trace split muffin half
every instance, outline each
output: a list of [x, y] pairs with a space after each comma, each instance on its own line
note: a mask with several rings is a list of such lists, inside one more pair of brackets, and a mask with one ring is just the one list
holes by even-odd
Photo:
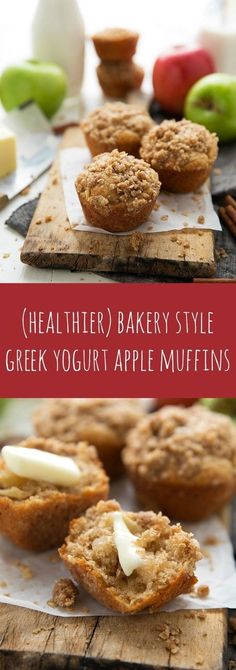
[[194, 575], [196, 563], [202, 557], [198, 543], [191, 534], [184, 532], [180, 525], [171, 526], [169, 520], [161, 514], [150, 512], [141, 512], [137, 513], [122, 511], [119, 504], [111, 500], [107, 502], [99, 502], [96, 506], [91, 508], [81, 517], [72, 521], [70, 525], [70, 532], [59, 552], [62, 559], [76, 580], [97, 600], [107, 607], [123, 613], [134, 613], [148, 608], [155, 609], [181, 594], [189, 592], [197, 581]]

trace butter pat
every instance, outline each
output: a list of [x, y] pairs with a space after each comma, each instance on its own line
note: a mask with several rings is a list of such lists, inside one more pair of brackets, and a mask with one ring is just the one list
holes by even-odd
[[123, 513], [116, 511], [113, 515], [114, 539], [118, 554], [120, 564], [126, 576], [130, 576], [134, 570], [141, 566], [143, 562], [143, 558], [139, 555], [138, 551], [140, 551], [136, 544], [138, 537], [132, 534], [129, 530], [123, 518]]
[[17, 156], [16, 137], [14, 133], [6, 127], [0, 123], [0, 179], [4, 178], [9, 174], [16, 170], [17, 162]]
[[21, 447], [5, 446], [2, 450], [1, 454], [8, 469], [13, 473], [19, 476], [36, 481], [41, 481], [48, 482], [55, 485], [69, 487], [77, 484], [80, 478], [80, 471], [73, 459], [38, 450]]

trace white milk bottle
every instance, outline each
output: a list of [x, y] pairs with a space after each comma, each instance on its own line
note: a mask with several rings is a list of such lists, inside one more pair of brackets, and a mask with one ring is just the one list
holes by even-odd
[[198, 40], [202, 46], [210, 52], [216, 65], [216, 68], [218, 72], [236, 75], [236, 0], [212, 0], [208, 3], [208, 7], [203, 24], [198, 36]]
[[68, 82], [68, 96], [74, 98], [78, 96], [82, 85], [84, 70], [84, 60], [85, 32], [83, 19], [81, 15], [77, 0], [38, 0], [38, 3], [32, 26], [32, 36], [33, 58], [40, 60], [44, 60], [54, 62], [63, 68], [67, 76]]

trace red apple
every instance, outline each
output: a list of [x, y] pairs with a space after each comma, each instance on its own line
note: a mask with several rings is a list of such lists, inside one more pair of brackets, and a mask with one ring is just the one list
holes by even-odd
[[187, 407], [191, 407], [191, 406], [200, 399], [193, 398], [175, 399], [167, 399], [160, 398], [156, 399], [153, 399], [154, 404], [156, 409], [159, 409], [167, 405], [177, 405]]
[[185, 99], [192, 86], [201, 78], [216, 71], [216, 67], [210, 54], [204, 48], [196, 47], [190, 48], [180, 47], [176, 47], [169, 52], [164, 53], [158, 58], [154, 65], [153, 78], [154, 94], [155, 98], [160, 104], [163, 109], [173, 114], [181, 115], [183, 111]]

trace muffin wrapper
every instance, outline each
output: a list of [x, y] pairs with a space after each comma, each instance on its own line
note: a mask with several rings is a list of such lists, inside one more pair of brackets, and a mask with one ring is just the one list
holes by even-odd
[[[183, 230], [196, 229], [202, 231], [208, 229], [221, 231], [221, 225], [218, 217], [214, 209], [209, 189], [209, 185], [207, 183], [195, 193], [185, 194], [168, 194], [162, 191], [157, 201], [159, 206], [158, 210], [154, 209], [148, 221], [136, 229], [139, 232], [152, 234], [163, 232], [170, 232], [176, 230]], [[71, 148], [60, 151], [60, 169], [62, 180], [66, 211], [70, 224], [74, 230], [90, 232], [94, 233], [95, 229], [86, 222], [75, 187], [75, 180], [87, 164], [91, 162], [92, 158], [89, 151], [83, 148]], [[96, 233], [110, 235], [114, 234], [102, 229], [96, 227]], [[198, 223], [199, 217], [204, 217], [204, 223]], [[131, 233], [118, 233], [118, 235], [128, 235]]]
[[[56, 550], [37, 555], [18, 549], [5, 539], [0, 538], [0, 602], [16, 605], [62, 617], [80, 616], [112, 616], [117, 614], [105, 608], [94, 600], [79, 587], [79, 605], [74, 610], [68, 611], [53, 607], [48, 604], [51, 598], [53, 583], [63, 577], [70, 577], [62, 562], [58, 560], [58, 555]], [[236, 573], [232, 546], [228, 534], [220, 520], [216, 517], [197, 524], [184, 524], [185, 529], [193, 532], [200, 543], [205, 556], [197, 565], [196, 575], [199, 581], [198, 585], [206, 585], [211, 589], [207, 598], [199, 598], [192, 594], [180, 596], [161, 609], [165, 611], [173, 611], [189, 609], [236, 608]], [[111, 497], [117, 498], [123, 507], [134, 511], [138, 510], [131, 485], [126, 478], [122, 478], [114, 483], [111, 488]], [[209, 538], [214, 540], [215, 544], [206, 544]]]

